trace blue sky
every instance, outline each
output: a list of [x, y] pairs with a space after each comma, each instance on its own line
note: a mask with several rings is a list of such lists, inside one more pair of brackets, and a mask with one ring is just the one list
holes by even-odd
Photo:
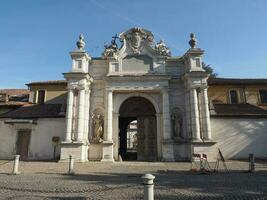
[[186, 0], [182, 1], [176, 0], [112, 0], [22, 0], [1, 0], [0, 5], [0, 71], [1, 77], [0, 88], [26, 88], [25, 83], [33, 81], [63, 79], [62, 73], [68, 71], [71, 66], [70, 51], [74, 49], [79, 34], [84, 33], [86, 42], [86, 50], [93, 56], [100, 56], [105, 42], [109, 42], [114, 34], [121, 32], [135, 26], [143, 27], [153, 32], [156, 40], [163, 39], [169, 46], [174, 56], [183, 54], [187, 51], [190, 32], [194, 32], [198, 40], [198, 46], [205, 50], [204, 61], [212, 66], [221, 77], [252, 78], [267, 78], [267, 0]]

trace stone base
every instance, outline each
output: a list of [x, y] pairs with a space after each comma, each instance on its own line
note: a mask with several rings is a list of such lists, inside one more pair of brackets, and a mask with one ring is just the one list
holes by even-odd
[[114, 162], [113, 153], [113, 141], [103, 141], [102, 146], [102, 158], [101, 162]]
[[88, 161], [88, 144], [83, 142], [73, 141], [75, 142], [61, 142], [60, 146], [61, 146], [60, 158], [60, 162], [69, 162], [69, 156], [72, 155], [75, 160], [75, 162], [84, 162]]
[[173, 142], [172, 140], [166, 140], [162, 142], [162, 161], [168, 161], [170, 162], [175, 161], [174, 155]]
[[192, 146], [191, 151], [192, 154], [206, 154], [208, 158], [208, 161], [215, 161], [217, 157], [217, 152], [213, 150], [217, 149], [212, 146], [217, 143], [215, 142], [214, 142], [210, 140], [208, 141], [200, 141], [202, 142], [196, 141], [192, 141], [191, 146]]
[[18, 175], [22, 173], [20, 172], [13, 172], [8, 175]]

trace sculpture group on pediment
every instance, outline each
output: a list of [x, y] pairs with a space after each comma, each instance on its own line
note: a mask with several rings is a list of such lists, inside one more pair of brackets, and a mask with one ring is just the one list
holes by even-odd
[[166, 45], [163, 40], [159, 40], [161, 41], [159, 42], [155, 45], [155, 49], [160, 55], [165, 56], [171, 56], [171, 54], [170, 50]]
[[118, 38], [117, 33], [116, 35], [111, 38], [113, 38], [110, 44], [108, 45], [104, 45], [105, 49], [102, 55], [105, 57], [113, 57], [116, 52], [118, 52], [119, 49], [117, 44], [116, 41]]
[[181, 110], [178, 108], [174, 108], [172, 111], [171, 117], [172, 121], [173, 135], [173, 139], [178, 140], [183, 138], [182, 133], [183, 123], [183, 119]]
[[92, 115], [93, 123], [93, 139], [92, 137], [93, 142], [101, 142], [103, 141], [104, 127], [104, 120], [103, 115], [99, 114], [94, 114]]

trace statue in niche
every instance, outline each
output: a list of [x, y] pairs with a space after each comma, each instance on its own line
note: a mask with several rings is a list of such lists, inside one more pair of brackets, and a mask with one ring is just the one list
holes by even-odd
[[172, 114], [171, 117], [172, 121], [173, 133], [173, 138], [176, 139], [180, 139], [184, 138], [182, 136], [182, 130], [183, 120], [181, 114], [181, 113], [178, 109], [174, 109]]
[[92, 115], [93, 121], [93, 131], [94, 129], [93, 136], [93, 141], [97, 142], [101, 142], [103, 141], [103, 137], [104, 121], [103, 116], [99, 114], [94, 114]]

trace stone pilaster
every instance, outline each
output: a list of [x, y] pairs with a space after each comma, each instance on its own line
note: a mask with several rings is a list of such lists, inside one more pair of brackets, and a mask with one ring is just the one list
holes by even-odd
[[66, 116], [66, 130], [65, 141], [67, 142], [71, 142], [72, 126], [73, 107], [73, 99], [74, 95], [72, 90], [70, 88], [68, 91], [67, 107]]
[[84, 127], [84, 119], [85, 103], [84, 105], [85, 99], [85, 90], [83, 89], [79, 91], [79, 95], [78, 112], [78, 126], [77, 137], [77, 141], [81, 142], [83, 141]]
[[85, 96], [85, 110], [84, 125], [84, 141], [88, 141], [89, 129], [89, 117], [90, 113], [89, 115], [90, 111], [90, 95], [91, 91], [89, 88], [87, 91], [86, 89]]
[[163, 89], [162, 94], [162, 104], [163, 126], [163, 137], [162, 156], [162, 160], [167, 161], [173, 161], [174, 159], [173, 145], [171, 129], [171, 124], [170, 111], [169, 106], [170, 108], [169, 101], [169, 92], [167, 89]]
[[112, 120], [113, 116], [113, 91], [111, 90], [107, 90], [106, 95], [106, 102], [105, 106], [106, 114], [105, 116], [106, 120], [105, 119], [106, 125], [106, 129], [104, 135], [104, 140], [102, 144], [102, 160], [100, 161], [107, 162], [114, 162], [113, 153], [113, 124]]
[[108, 141], [112, 141], [112, 131], [113, 133], [112, 125], [113, 109], [113, 92], [111, 91], [107, 91], [107, 109], [106, 107], [107, 111], [107, 131], [106, 140]]

